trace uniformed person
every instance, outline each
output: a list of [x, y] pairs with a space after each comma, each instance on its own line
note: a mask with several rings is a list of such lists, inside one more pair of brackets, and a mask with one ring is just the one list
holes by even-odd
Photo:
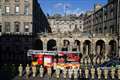
[[80, 79], [82, 76], [82, 69], [80, 67], [79, 71]]
[[48, 76], [51, 77], [52, 71], [51, 67], [48, 67]]
[[64, 68], [63, 73], [63, 77], [66, 78], [67, 76], [67, 70], [68, 69]]
[[73, 70], [71, 68], [68, 70], [69, 78], [72, 78]]
[[37, 76], [36, 75], [36, 66], [34, 64], [32, 67], [33, 77]]
[[27, 64], [26, 71], [26, 76], [28, 77], [30, 73], [30, 68], [29, 64]]
[[89, 71], [87, 67], [85, 69], [85, 78], [88, 79], [89, 75]]
[[91, 76], [93, 80], [95, 77], [95, 69], [92, 65], [91, 72]]
[[19, 73], [20, 78], [22, 76], [23, 68], [21, 63], [18, 69]]
[[58, 67], [56, 70], [56, 78], [59, 78], [60, 76], [60, 69]]
[[78, 69], [74, 69], [74, 78], [77, 79], [78, 77]]
[[98, 79], [101, 79], [101, 76], [102, 72], [100, 68], [98, 66], [97, 71]]
[[118, 77], [119, 80], [120, 78], [120, 65], [117, 71]]
[[40, 73], [40, 77], [43, 77], [44, 71], [44, 69], [41, 64], [39, 71]]
[[113, 80], [115, 77], [115, 67], [112, 66], [111, 71], [111, 76]]
[[108, 77], [108, 70], [106, 66], [104, 69], [104, 78], [107, 79]]

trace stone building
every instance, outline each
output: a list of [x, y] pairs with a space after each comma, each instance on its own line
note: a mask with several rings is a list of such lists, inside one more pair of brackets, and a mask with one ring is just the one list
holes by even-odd
[[52, 29], [52, 33], [56, 33], [59, 32], [63, 33], [74, 32], [75, 30], [75, 29], [79, 32], [83, 32], [83, 17], [82, 16], [68, 15], [64, 16], [58, 15], [54, 16], [56, 15], [52, 16], [48, 16], [48, 20], [51, 28]]
[[94, 9], [92, 13], [90, 14], [92, 15], [86, 15], [84, 19], [84, 27], [83, 31], [87, 32], [91, 32], [97, 34], [103, 34], [103, 35], [108, 33], [109, 34], [114, 34], [119, 33], [118, 30], [120, 22], [120, 16], [119, 18], [120, 10], [119, 12], [120, 8], [120, 4], [119, 6], [120, 1], [118, 0], [108, 0], [108, 3], [106, 5], [97, 7], [96, 6], [98, 6], [97, 4]]
[[32, 7], [33, 3], [32, 5], [32, 0], [0, 0], [0, 12], [1, 16], [0, 14], [1, 19], [0, 22], [1, 26], [0, 28], [1, 32], [6, 33], [14, 33], [12, 32], [17, 33], [32, 33]]
[[[0, 34], [0, 59], [1, 63], [20, 63], [28, 63], [29, 61], [28, 57], [27, 56], [27, 51], [32, 48], [32, 43], [34, 39], [34, 34], [37, 33], [45, 32], [45, 28], [49, 27], [48, 24], [48, 22], [37, 1], [38, 0], [0, 0]], [[37, 22], [37, 24], [35, 26], [34, 24], [36, 20]], [[42, 22], [43, 24], [41, 25], [39, 25], [38, 22], [41, 24]], [[38, 31], [35, 30], [37, 27]], [[38, 18], [35, 17], [37, 16]], [[34, 13], [34, 17], [33, 15]], [[40, 27], [42, 28], [39, 28]]]

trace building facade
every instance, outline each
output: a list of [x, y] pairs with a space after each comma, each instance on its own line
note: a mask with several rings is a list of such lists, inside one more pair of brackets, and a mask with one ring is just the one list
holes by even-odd
[[[27, 51], [30, 49], [32, 49], [32, 45], [35, 37], [34, 34], [38, 33], [45, 32], [45, 28], [48, 28], [48, 23], [44, 14], [37, 1], [39, 0], [0, 0], [0, 34], [0, 59], [1, 63], [17, 63], [15, 64], [24, 63], [29, 63], [29, 60], [27, 56]], [[34, 22], [37, 21], [37, 23]], [[37, 29], [38, 31], [35, 30]], [[36, 18], [37, 17], [39, 18]]]
[[68, 15], [64, 16], [58, 15], [60, 16], [48, 16], [48, 20], [51, 28], [52, 29], [52, 33], [56, 33], [59, 32], [63, 33], [67, 33], [71, 32], [72, 34], [72, 32], [76, 32], [76, 31], [81, 33], [82, 31], [83, 33], [83, 17], [72, 15]]
[[85, 31], [91, 32], [97, 34], [108, 34], [106, 33], [110, 34], [114, 34], [118, 33], [118, 29], [120, 21], [120, 16], [119, 18], [120, 12], [120, 4], [119, 6], [120, 2], [119, 0], [108, 0], [108, 3], [105, 5], [101, 7], [99, 7], [96, 11], [96, 6], [95, 9], [94, 8], [93, 13], [90, 15], [86, 15], [84, 19], [84, 31], [87, 32]]
[[32, 9], [33, 3], [32, 5], [32, 0], [0, 0], [0, 19], [1, 17], [0, 23], [0, 27], [1, 25], [0, 29], [2, 33], [32, 33]]
[[38, 33], [47, 32], [51, 32], [51, 29], [49, 25], [48, 20], [41, 8], [39, 2], [38, 4], [38, 0], [33, 0], [33, 12], [32, 10], [33, 14], [33, 17], [32, 15], [33, 19], [33, 23], [32, 21], [33, 25], [33, 28], [32, 26], [33, 32], [34, 34]]

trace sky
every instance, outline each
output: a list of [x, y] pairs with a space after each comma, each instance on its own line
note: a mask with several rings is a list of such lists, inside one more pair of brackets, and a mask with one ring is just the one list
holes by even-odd
[[98, 3], [104, 5], [106, 4], [108, 0], [38, 0], [39, 3], [41, 7], [45, 14], [53, 15], [54, 14], [60, 14], [64, 15], [65, 11], [67, 15], [68, 14], [78, 14], [78, 15], [82, 13], [84, 13], [89, 10], [92, 10], [94, 6], [94, 4]]

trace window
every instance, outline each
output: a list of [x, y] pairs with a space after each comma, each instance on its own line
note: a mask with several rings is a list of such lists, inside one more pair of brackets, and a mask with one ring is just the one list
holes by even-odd
[[5, 13], [9, 13], [10, 11], [10, 7], [9, 6], [5, 6]]
[[25, 22], [24, 25], [24, 30], [25, 32], [29, 32], [29, 22]]
[[5, 22], [5, 32], [10, 32], [10, 22]]
[[24, 14], [27, 15], [29, 14], [29, 7], [30, 6], [26, 5], [24, 7]]
[[15, 32], [19, 32], [20, 30], [20, 22], [16, 22], [14, 23], [15, 25]]
[[18, 14], [19, 12], [19, 5], [16, 5], [15, 8], [15, 14]]

